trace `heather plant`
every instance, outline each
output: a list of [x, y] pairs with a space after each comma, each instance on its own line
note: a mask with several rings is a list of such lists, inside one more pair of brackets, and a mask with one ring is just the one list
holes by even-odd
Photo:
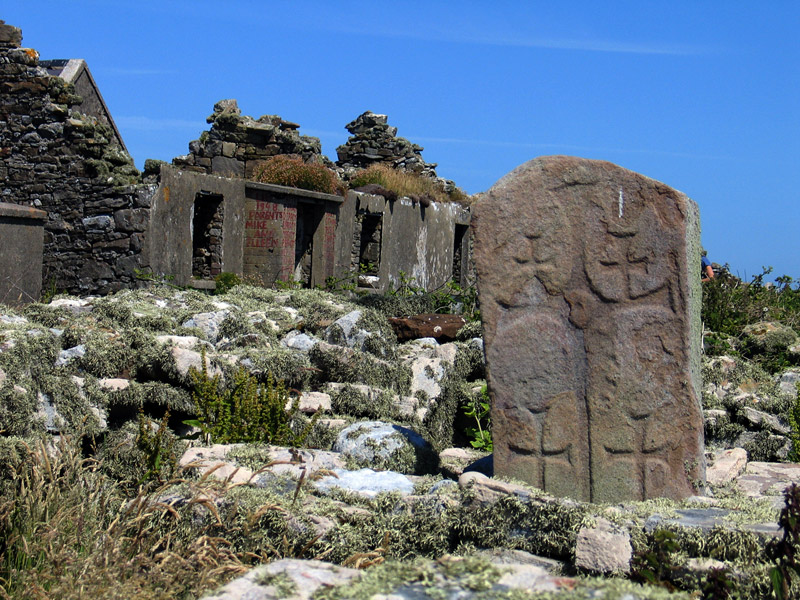
[[270, 372], [264, 385], [245, 369], [241, 368], [236, 372], [229, 387], [223, 386], [221, 374], [209, 375], [204, 351], [202, 351], [202, 370], [190, 369], [190, 376], [194, 386], [193, 398], [198, 414], [196, 418], [184, 421], [185, 424], [199, 429], [206, 443], [264, 442], [279, 445], [297, 446], [301, 444], [313, 425], [313, 421], [297, 433], [291, 429], [293, 424], [299, 430], [299, 398], [290, 399], [284, 382], [275, 382]]
[[301, 158], [295, 158], [285, 155], [279, 155], [271, 158], [258, 165], [254, 170], [252, 177], [256, 182], [274, 184], [331, 194], [339, 194], [343, 193], [343, 188], [336, 174], [325, 166], [317, 163], [305, 163]]

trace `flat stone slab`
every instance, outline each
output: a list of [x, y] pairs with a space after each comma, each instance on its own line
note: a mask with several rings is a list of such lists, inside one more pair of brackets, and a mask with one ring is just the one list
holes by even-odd
[[800, 464], [794, 463], [783, 463], [749, 462], [743, 475], [737, 478], [736, 485], [743, 494], [752, 497], [771, 497], [780, 499], [780, 506], [783, 506], [783, 492], [790, 484], [800, 482]]
[[776, 522], [762, 523], [736, 524], [726, 519], [732, 511], [726, 509], [710, 507], [711, 508], [681, 509], [676, 511], [678, 516], [674, 518], [665, 518], [661, 515], [655, 514], [648, 518], [644, 526], [646, 531], [651, 532], [659, 528], [667, 526], [677, 526], [689, 528], [698, 528], [707, 532], [719, 527], [730, 529], [740, 529], [767, 536], [778, 536], [781, 531]]
[[473, 216], [475, 254], [493, 422], [495, 474], [524, 481], [553, 494], [596, 502], [615, 502], [660, 497], [679, 499], [695, 495], [705, 479], [703, 420], [699, 397], [700, 338], [699, 219], [697, 205], [685, 195], [661, 183], [607, 162], [562, 156], [533, 159], [498, 181], [476, 204]]

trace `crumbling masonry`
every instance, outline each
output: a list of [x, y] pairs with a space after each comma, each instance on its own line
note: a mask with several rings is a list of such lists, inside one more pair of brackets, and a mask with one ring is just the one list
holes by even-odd
[[[42, 229], [42, 275], [29, 290], [44, 288], [78, 294], [102, 294], [137, 285], [140, 273], [170, 277], [178, 284], [213, 289], [213, 277], [224, 271], [253, 276], [268, 285], [279, 279], [309, 286], [324, 284], [329, 277], [341, 277], [368, 261], [372, 271], [361, 279], [364, 286], [380, 292], [399, 280], [401, 270], [427, 288], [440, 287], [454, 275], [462, 285], [470, 280], [469, 255], [469, 211], [457, 204], [423, 206], [413, 202], [349, 192], [343, 197], [248, 182], [257, 163], [276, 155], [289, 155], [335, 168], [345, 177], [375, 161], [435, 178], [435, 164], [424, 163], [420, 147], [399, 137], [384, 116], [366, 112], [346, 127], [353, 135], [338, 151], [337, 165], [322, 154], [319, 139], [298, 134], [298, 125], [271, 114], [257, 119], [241, 115], [235, 100], [220, 101], [208, 119], [211, 128], [189, 144], [189, 154], [173, 159], [173, 165], [147, 160], [144, 173], [138, 173], [84, 60], [40, 60], [36, 50], [21, 47], [21, 30], [0, 22], [0, 202], [41, 210], [31, 222]], [[36, 281], [35, 269], [9, 264], [1, 266]], [[19, 223], [0, 222], [5, 231]], [[438, 180], [446, 190], [454, 183]]]

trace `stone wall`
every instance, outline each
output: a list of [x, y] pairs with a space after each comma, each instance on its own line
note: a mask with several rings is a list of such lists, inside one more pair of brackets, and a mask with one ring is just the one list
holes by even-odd
[[188, 171], [165, 165], [161, 169], [159, 185], [153, 196], [148, 235], [149, 264], [155, 275], [169, 277], [175, 284], [206, 288], [214, 288], [213, 277], [223, 271], [248, 276], [252, 281], [270, 285], [277, 281], [297, 280], [306, 286], [323, 285], [327, 277], [335, 274], [337, 222], [343, 199], [339, 196]]
[[473, 270], [457, 257], [469, 254], [469, 211], [458, 203], [433, 202], [428, 207], [405, 198], [390, 201], [382, 196], [350, 191], [340, 211], [340, 219], [337, 228], [337, 262], [340, 276], [348, 269], [357, 270], [360, 265], [368, 265], [367, 272], [358, 279], [361, 287], [383, 292], [392, 287], [397, 287], [403, 276], [413, 278], [414, 285], [433, 290], [443, 285], [454, 276], [454, 264], [459, 265], [455, 282], [464, 285], [470, 283]]
[[437, 177], [436, 163], [426, 163], [421, 154], [424, 148], [401, 137], [397, 137], [397, 128], [388, 125], [388, 116], [367, 111], [346, 125], [345, 129], [352, 134], [344, 145], [336, 147], [338, 158], [336, 165], [343, 178], [348, 179], [358, 171], [374, 164], [386, 164], [395, 169], [407, 171], [436, 180], [444, 191], [448, 193], [456, 189], [455, 182]]
[[[365, 262], [380, 263], [374, 274], [377, 290], [398, 282], [401, 270], [423, 287], [442, 285], [452, 274], [463, 283], [471, 266], [461, 258], [469, 255], [468, 217], [461, 205], [427, 204], [372, 196], [368, 201], [350, 193], [347, 200], [300, 190], [280, 198], [283, 236], [280, 249], [247, 245], [245, 214], [257, 209], [245, 207], [245, 201], [276, 203], [245, 181], [260, 162], [277, 155], [289, 155], [331, 167], [343, 176], [377, 161], [436, 179], [448, 192], [455, 184], [436, 177], [435, 164], [424, 163], [421, 147], [396, 136], [396, 129], [387, 125], [385, 116], [366, 112], [346, 126], [353, 135], [339, 150], [338, 167], [322, 154], [319, 139], [298, 134], [299, 125], [269, 114], [256, 119], [241, 115], [235, 100], [220, 100], [207, 120], [212, 127], [189, 145], [189, 154], [173, 159], [173, 169], [162, 169], [163, 162], [146, 160], [144, 176], [137, 172], [84, 61], [75, 60], [40, 61], [37, 51], [21, 47], [22, 31], [0, 22], [0, 202], [35, 207], [45, 212], [42, 281], [46, 287], [79, 295], [102, 294], [138, 285], [137, 270], [172, 276], [181, 284], [207, 282], [200, 287], [213, 287], [212, 277], [223, 271], [256, 274], [266, 281], [295, 279], [306, 285], [323, 284], [327, 276], [344, 274]], [[181, 201], [168, 206], [169, 191], [180, 192]], [[89, 96], [85, 99], [75, 90], [78, 83]], [[275, 243], [253, 238], [251, 244]], [[252, 259], [246, 267], [244, 255]]]
[[39, 54], [34, 50], [21, 47], [21, 31], [0, 21], [0, 182], [0, 201], [37, 207], [45, 211], [43, 281], [59, 290], [77, 294], [106, 293], [135, 284], [134, 270], [140, 266], [144, 232], [147, 226], [151, 187], [136, 185], [140, 180], [131, 159], [114, 140], [114, 134], [108, 125], [79, 112], [82, 100], [72, 86], [39, 66]]

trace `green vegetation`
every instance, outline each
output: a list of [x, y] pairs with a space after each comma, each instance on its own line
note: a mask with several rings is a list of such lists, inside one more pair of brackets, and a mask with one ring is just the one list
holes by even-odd
[[788, 600], [796, 596], [791, 593], [797, 591], [800, 586], [800, 561], [797, 555], [800, 544], [800, 486], [793, 484], [784, 491], [785, 505], [780, 514], [778, 523], [782, 531], [782, 538], [771, 540], [767, 545], [767, 554], [769, 559], [775, 562], [775, 566], [770, 570], [770, 579], [772, 583], [774, 597], [780, 600]]
[[659, 529], [652, 534], [652, 545], [645, 550], [638, 553], [633, 559], [631, 565], [631, 578], [637, 582], [664, 587], [670, 590], [675, 590], [674, 586], [670, 581], [677, 567], [673, 563], [673, 555], [681, 548], [675, 539], [675, 534], [669, 530]]
[[462, 407], [466, 416], [474, 419], [476, 427], [470, 427], [466, 428], [467, 435], [471, 438], [470, 443], [474, 448], [487, 452], [493, 452], [493, 444], [491, 430], [491, 418], [490, 411], [491, 401], [488, 394], [488, 387], [483, 385], [478, 396], [473, 398], [467, 405]]
[[[777, 277], [775, 285], [763, 281], [772, 268], [765, 268], [762, 274], [755, 276], [750, 283], [741, 281], [725, 268], [713, 279], [703, 284], [702, 317], [706, 330], [713, 332], [710, 351], [715, 354], [737, 351], [760, 362], [773, 372], [784, 366], [797, 363], [797, 359], [787, 354], [786, 347], [793, 340], [791, 331], [800, 326], [800, 286], [791, 287], [795, 280], [787, 276]], [[767, 321], [780, 324], [784, 327], [771, 336], [748, 337], [747, 328]]]
[[295, 158], [285, 155], [280, 155], [269, 158], [254, 169], [252, 177], [256, 182], [273, 184], [332, 194], [343, 194], [343, 187], [336, 174], [325, 166], [317, 163], [307, 163], [299, 158]]
[[216, 276], [214, 280], [216, 285], [214, 293], [218, 295], [225, 294], [232, 288], [243, 283], [242, 279], [234, 273], [228, 272], [223, 272]]
[[[623, 578], [577, 578], [571, 597], [592, 597], [583, 582], [614, 597], [666, 598], [671, 585], [679, 598], [787, 598], [797, 591], [797, 493], [779, 518], [784, 534], [771, 545], [747, 525], [778, 519], [778, 511], [768, 500], [758, 503], [727, 488], [715, 490], [717, 508], [733, 511], [723, 525], [706, 531], [673, 525], [649, 534], [642, 523], [656, 512], [666, 520], [698, 505], [660, 500], [611, 506], [555, 501], [523, 485], [493, 503], [485, 499], [486, 490], [440, 484], [430, 474], [410, 498], [388, 493], [369, 499], [339, 490], [325, 496], [313, 488], [314, 478], [331, 475], [322, 468], [294, 480], [273, 467], [269, 443], [329, 449], [337, 432], [357, 419], [381, 419], [412, 427], [440, 451], [455, 444], [490, 450], [488, 403], [481, 345], [468, 341], [480, 335], [480, 321], [472, 320], [458, 334], [452, 366], [445, 366], [437, 381], [442, 392], [434, 399], [419, 391], [411, 411], [397, 397], [410, 394], [412, 374], [385, 318], [415, 312], [461, 312], [469, 320], [479, 316], [473, 290], [449, 285], [430, 294], [404, 275], [388, 295], [357, 298], [304, 289], [273, 290], [231, 281], [223, 298], [152, 282], [154, 286], [81, 303], [37, 304], [3, 313], [28, 319], [4, 322], [0, 331], [0, 430], [0, 598], [196, 598], [259, 563], [283, 557], [317, 558], [370, 570], [357, 586], [320, 592], [319, 598], [389, 593], [385, 585], [411, 585], [426, 593], [463, 587], [483, 597], [527, 598], [492, 589], [497, 570], [472, 554], [483, 548], [517, 549], [564, 561], [569, 576], [579, 530], [601, 515], [631, 530], [635, 576], [654, 584], [641, 587]], [[800, 401], [781, 393], [774, 373], [795, 360], [786, 347], [798, 323], [794, 288], [786, 281], [773, 289], [762, 281], [748, 284], [721, 278], [704, 285], [704, 315], [722, 324], [709, 351], [734, 355], [706, 361], [703, 376], [709, 389], [703, 403], [721, 412], [709, 429], [716, 440], [736, 441], [745, 429], [745, 406], [789, 420], [795, 454], [800, 450]], [[180, 468], [177, 461], [186, 445], [170, 428], [188, 417], [208, 442], [250, 442], [232, 449], [225, 458], [256, 473], [259, 487], [236, 485]], [[357, 349], [321, 344], [304, 353], [280, 344], [289, 331], [343, 342], [350, 336], [331, 323], [357, 309], [363, 314], [354, 326], [369, 334]], [[348, 384], [331, 391], [333, 426], [301, 416], [290, 389], [323, 390], [330, 380]], [[214, 375], [202, 349], [212, 347], [207, 332], [182, 325], [195, 314], [228, 312], [217, 324]], [[776, 435], [765, 428], [755, 434], [750, 456], [769, 458], [788, 434]], [[64, 422], [59, 442], [45, 432], [43, 406], [51, 407]], [[690, 559], [724, 560], [727, 570], [692, 570]], [[288, 592], [292, 585], [279, 577], [264, 580]], [[759, 325], [766, 316], [777, 325], [768, 331]], [[295, 468], [307, 453], [293, 451]], [[86, 352], [63, 357], [80, 345]]]
[[292, 430], [292, 424], [296, 424], [299, 411], [299, 398], [290, 399], [285, 386], [282, 382], [276, 383], [270, 373], [265, 384], [260, 384], [256, 378], [243, 368], [238, 369], [230, 387], [223, 386], [220, 374], [209, 376], [205, 352], [203, 350], [201, 371], [191, 368], [190, 375], [194, 385], [193, 397], [198, 413], [197, 418], [184, 421], [185, 424], [200, 429], [206, 444], [215, 443], [262, 442], [295, 447], [301, 444], [311, 428], [296, 432]]

